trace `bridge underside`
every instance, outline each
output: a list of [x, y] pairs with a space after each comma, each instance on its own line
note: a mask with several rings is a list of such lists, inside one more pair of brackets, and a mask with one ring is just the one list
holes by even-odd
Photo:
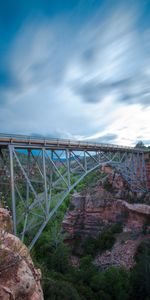
[[84, 149], [79, 150], [67, 149], [51, 149], [46, 147], [33, 148], [29, 145], [25, 147], [21, 147], [9, 144], [7, 147], [0, 147], [0, 185], [1, 189], [7, 196], [8, 206], [11, 206], [14, 228], [14, 234], [18, 235], [23, 241], [26, 236], [31, 248], [40, 235], [46, 225], [70, 192], [86, 175], [97, 168], [108, 164], [117, 169], [129, 185], [130, 189], [135, 192], [147, 192], [147, 183], [146, 174], [144, 153], [139, 151], [135, 152], [124, 151], [98, 150], [91, 151]]

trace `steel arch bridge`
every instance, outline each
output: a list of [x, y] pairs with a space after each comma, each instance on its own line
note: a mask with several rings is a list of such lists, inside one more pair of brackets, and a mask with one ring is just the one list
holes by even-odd
[[72, 189], [88, 174], [97, 168], [108, 164], [118, 170], [129, 185], [131, 190], [137, 192], [141, 191], [144, 192], [148, 191], [147, 182], [147, 177], [145, 163], [145, 149], [120, 146], [109, 144], [101, 144], [97, 143], [55, 139], [45, 139], [37, 137], [32, 137], [20, 135], [12, 135], [0, 134], [0, 189], [7, 193], [10, 203], [12, 213], [14, 234], [19, 236], [23, 241], [26, 235], [30, 243], [29, 248], [31, 248], [37, 240], [48, 222], [63, 202]]

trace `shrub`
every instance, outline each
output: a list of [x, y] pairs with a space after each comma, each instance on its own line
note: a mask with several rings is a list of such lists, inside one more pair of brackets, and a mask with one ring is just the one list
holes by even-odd
[[121, 233], [123, 229], [123, 223], [122, 222], [118, 222], [116, 223], [111, 226], [111, 230], [112, 234]]
[[96, 292], [96, 295], [100, 297], [98, 298], [97, 296], [97, 299], [101, 299], [102, 300], [106, 299], [113, 300], [125, 300], [129, 299], [130, 278], [128, 272], [122, 268], [117, 268], [111, 267], [105, 271], [97, 274], [93, 277], [91, 281], [91, 285], [92, 289]]
[[53, 253], [50, 256], [49, 263], [48, 267], [58, 272], [62, 273], [66, 273], [69, 269], [69, 249], [64, 243], [60, 243]]
[[140, 246], [138, 248], [135, 258], [137, 263], [133, 269], [131, 273], [131, 282], [132, 288], [131, 299], [134, 300], [150, 300], [150, 241], [146, 242], [142, 242]]
[[[108, 230], [101, 233], [98, 238], [88, 237], [85, 241], [83, 246], [84, 250], [84, 254], [89, 254], [93, 256], [94, 256], [98, 253], [101, 253], [106, 250], [111, 249], [115, 241], [114, 233], [110, 230]], [[114, 226], [114, 231], [116, 230]]]
[[48, 279], [44, 286], [44, 299], [47, 300], [51, 299], [52, 300], [63, 300], [61, 299], [70, 300], [80, 300], [80, 298], [76, 289], [69, 283], [65, 281], [56, 280], [50, 279]]
[[104, 189], [105, 189], [109, 192], [112, 192], [113, 191], [113, 187], [111, 183], [107, 180], [106, 180], [103, 185]]

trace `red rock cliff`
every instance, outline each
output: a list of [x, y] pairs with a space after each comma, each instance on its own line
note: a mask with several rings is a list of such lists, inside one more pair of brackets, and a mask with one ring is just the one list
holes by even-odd
[[6, 209], [0, 208], [0, 299], [5, 300], [13, 299], [20, 300], [43, 300], [43, 293], [41, 287], [40, 281], [41, 277], [41, 271], [35, 268], [32, 261], [27, 248], [18, 238], [11, 234], [12, 224], [11, 218], [8, 211]]
[[[63, 230], [68, 233], [66, 240], [72, 247], [73, 250], [77, 242], [75, 242], [79, 235], [82, 241], [88, 236], [96, 237], [105, 229], [106, 229], [114, 223], [121, 222], [123, 226], [123, 231], [117, 239], [112, 251], [108, 251], [96, 259], [96, 263], [107, 265], [108, 263], [112, 265], [122, 265], [128, 268], [132, 266], [134, 262], [134, 254], [141, 240], [145, 237], [143, 233], [146, 227], [147, 235], [150, 229], [150, 205], [138, 203], [141, 195], [136, 195], [136, 203], [128, 203], [128, 197], [134, 195], [128, 191], [128, 187], [119, 174], [112, 173], [109, 168], [109, 177], [107, 178], [108, 182], [111, 186], [112, 192], [105, 190], [105, 183], [98, 182], [94, 188], [88, 188], [80, 194], [76, 192], [73, 194], [70, 207], [63, 221]], [[82, 246], [75, 250], [76, 254], [82, 255]], [[123, 244], [121, 236], [128, 236]], [[146, 197], [146, 203], [149, 203], [149, 194]], [[106, 187], [110, 187], [107, 183]], [[123, 196], [123, 198], [119, 197]]]

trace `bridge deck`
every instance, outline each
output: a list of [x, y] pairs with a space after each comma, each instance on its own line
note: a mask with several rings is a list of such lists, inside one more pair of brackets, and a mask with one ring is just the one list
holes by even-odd
[[17, 148], [24, 148], [39, 149], [43, 147], [47, 149], [59, 149], [57, 150], [69, 149], [79, 151], [77, 150], [98, 151], [104, 151], [108, 150], [116, 152], [116, 151], [137, 152], [149, 152], [147, 149], [124, 146], [112, 144], [98, 143], [94, 143], [90, 141], [85, 142], [83, 141], [79, 141], [63, 139], [48, 138], [33, 136], [20, 135], [10, 134], [12, 135], [6, 134], [1, 134], [0, 132], [0, 147], [8, 147], [8, 145], [13, 145]]

